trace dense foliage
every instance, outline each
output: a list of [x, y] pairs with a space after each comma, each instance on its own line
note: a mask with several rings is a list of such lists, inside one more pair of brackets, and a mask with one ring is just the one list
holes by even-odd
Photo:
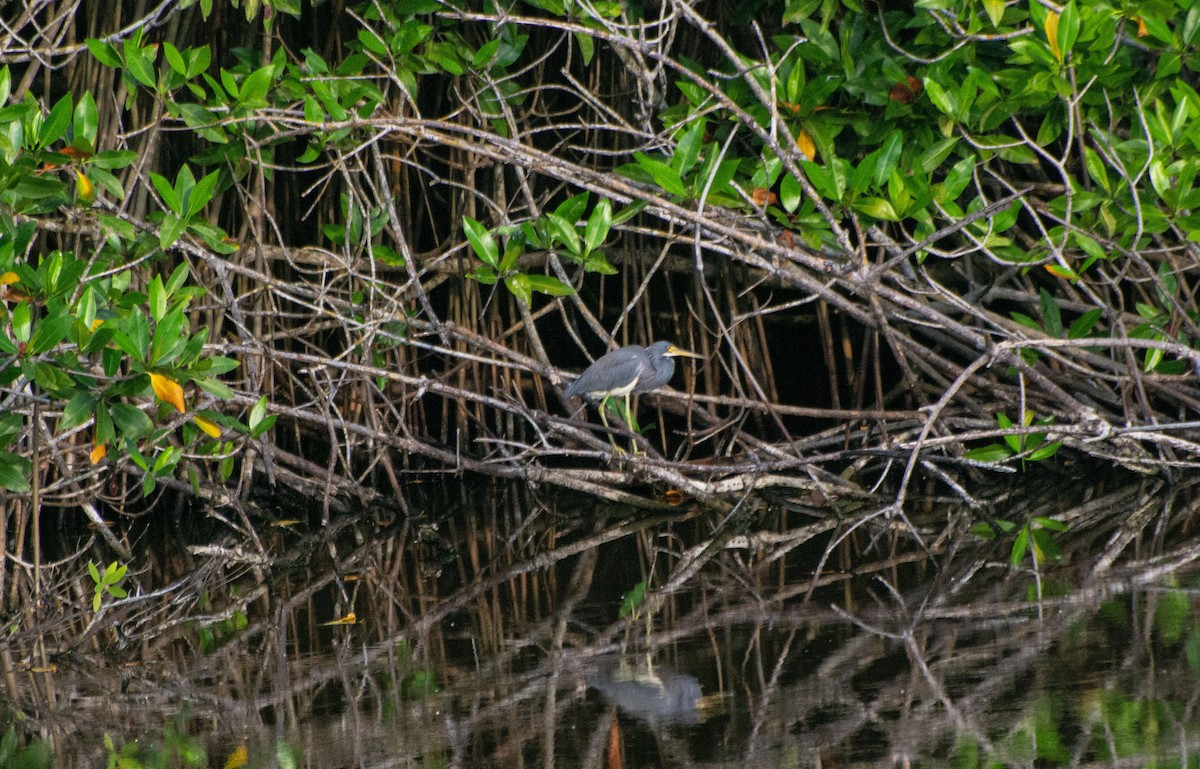
[[[229, 479], [242, 448], [265, 438], [260, 469], [311, 481], [311, 458], [326, 466], [325, 489], [357, 476], [364, 455], [389, 466], [388, 447], [430, 463], [549, 481], [545, 461], [576, 445], [601, 454], [606, 444], [547, 400], [546, 383], [561, 385], [560, 366], [616, 342], [671, 336], [705, 352], [712, 362], [691, 386], [711, 398], [689, 410], [706, 443], [659, 434], [657, 448], [679, 460], [649, 472], [682, 486], [692, 454], [741, 458], [729, 472], [760, 473], [766, 456], [782, 471], [835, 443], [796, 441], [819, 405], [839, 424], [856, 415], [869, 427], [862, 445], [903, 448], [912, 467], [930, 450], [1015, 466], [1053, 457], [1061, 446], [1146, 467], [1195, 463], [1197, 445], [1178, 432], [1197, 398], [1196, 242], [1200, 240], [1198, 3], [926, 1], [905, 9], [833, 0], [744, 3], [400, 0], [359, 4], [341, 18], [323, 3], [203, 1], [127, 24], [132, 5], [113, 16], [86, 2], [76, 12], [87, 41], [52, 38], [36, 3], [10, 22], [26, 39], [0, 72], [0, 338], [0, 487], [75, 503], [100, 488], [104, 459], [136, 474], [144, 494], [186, 467], [193, 489]], [[790, 353], [789, 328], [770, 325], [816, 303], [828, 395], [815, 405], [774, 372]], [[290, 438], [270, 438], [267, 401], [287, 416]], [[553, 481], [591, 489], [585, 479], [554, 473]], [[874, 430], [885, 411], [900, 415], [887, 429]]]

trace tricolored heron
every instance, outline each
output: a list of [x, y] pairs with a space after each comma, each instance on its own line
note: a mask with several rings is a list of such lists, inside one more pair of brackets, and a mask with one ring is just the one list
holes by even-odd
[[606, 417], [604, 401], [612, 397], [624, 397], [625, 403], [624, 417], [627, 425], [632, 425], [630, 399], [632, 395], [648, 392], [659, 388], [668, 383], [674, 373], [676, 357], [702, 358], [702, 356], [680, 348], [666, 341], [658, 341], [648, 347], [634, 345], [620, 348], [604, 355], [591, 364], [565, 391], [566, 398], [581, 397], [594, 403], [599, 402], [600, 415], [605, 428], [609, 428]]

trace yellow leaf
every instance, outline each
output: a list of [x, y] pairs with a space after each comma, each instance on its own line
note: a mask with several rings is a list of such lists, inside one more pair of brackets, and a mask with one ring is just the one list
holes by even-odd
[[0, 274], [0, 287], [17, 283], [20, 279], [17, 273], [11, 271]]
[[807, 131], [802, 129], [797, 136], [797, 147], [808, 161], [816, 161], [816, 151], [815, 144], [811, 136]]
[[248, 751], [245, 744], [241, 744], [233, 750], [224, 765], [224, 769], [239, 769], [247, 764], [248, 756]]
[[107, 450], [106, 444], [95, 445], [89, 456], [92, 465], [98, 464], [101, 460], [105, 458]]
[[1062, 63], [1062, 55], [1057, 38], [1060, 14], [1051, 11], [1047, 16], [1044, 26], [1044, 30], [1048, 40], [1052, 54], [1056, 61]]
[[330, 622], [322, 623], [324, 626], [345, 625], [351, 625], [356, 624], [356, 615], [353, 611], [342, 618]]
[[152, 373], [150, 377], [153, 390], [160, 400], [174, 406], [181, 414], [186, 411], [183, 389], [178, 383], [160, 374]]
[[81, 171], [77, 170], [77, 185], [78, 201], [81, 205], [90, 206], [94, 200], [95, 196], [95, 187], [88, 177]]
[[97, 318], [92, 321], [90, 328], [90, 331], [94, 332], [105, 322], [101, 319]]
[[214, 439], [219, 439], [221, 436], [221, 428], [217, 425], [209, 421], [198, 416], [193, 416], [193, 421], [205, 434]]

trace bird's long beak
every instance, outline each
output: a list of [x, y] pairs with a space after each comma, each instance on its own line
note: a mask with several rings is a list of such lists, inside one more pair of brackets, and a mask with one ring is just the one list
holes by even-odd
[[698, 359], [703, 359], [703, 356], [677, 347], [671, 344], [668, 348], [665, 354], [670, 357], [688, 357]]

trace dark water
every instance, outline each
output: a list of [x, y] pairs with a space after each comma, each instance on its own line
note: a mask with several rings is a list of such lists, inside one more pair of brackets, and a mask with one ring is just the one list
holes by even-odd
[[[142, 533], [126, 599], [107, 598], [99, 615], [91, 612], [92, 582], [68, 563], [42, 576], [63, 589], [37, 607], [13, 613], [4, 656], [8, 714], [21, 740], [48, 739], [57, 766], [106, 766], [112, 752], [147, 765], [222, 766], [242, 748], [249, 766], [367, 767], [952, 766], [1199, 765], [1200, 645], [1191, 505], [1181, 497], [1147, 497], [1148, 488], [1090, 494], [1059, 504], [1054, 514], [1073, 525], [1053, 540], [1062, 557], [1053, 563], [1010, 565], [1012, 536], [990, 541], [968, 533], [970, 512], [934, 504], [901, 519], [858, 515], [801, 499], [764, 501], [733, 515], [713, 514], [685, 502], [656, 515], [513, 487], [430, 484], [413, 486], [406, 515], [342, 515], [323, 527], [314, 511], [285, 500], [251, 520], [257, 539], [208, 517]], [[1156, 511], [1139, 529], [1128, 523], [1146, 508]]]

